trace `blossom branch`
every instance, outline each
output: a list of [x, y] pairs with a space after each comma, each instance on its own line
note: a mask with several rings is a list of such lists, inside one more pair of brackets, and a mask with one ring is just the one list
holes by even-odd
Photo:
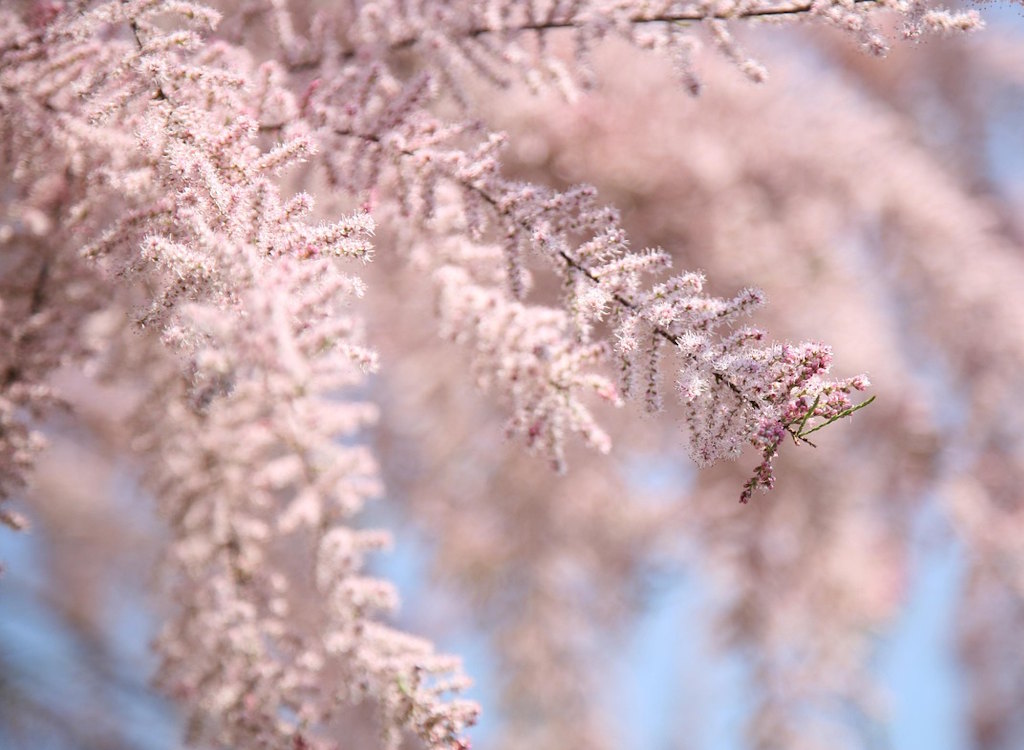
[[[747, 441], [762, 452], [762, 462], [740, 499], [746, 503], [753, 488], [770, 488], [774, 481], [771, 465], [783, 434], [813, 446], [795, 423], [815, 417], [830, 423], [855, 412], [847, 394], [868, 387], [864, 376], [835, 382], [821, 380], [831, 364], [831, 351], [820, 345], [757, 347], [764, 334], [744, 329], [716, 341], [710, 334], [762, 302], [760, 294], [748, 289], [732, 300], [719, 300], [702, 295], [702, 279], [690, 273], [644, 289], [638, 274], [668, 267], [669, 257], [658, 251], [631, 253], [615, 212], [596, 206], [592, 190], [576, 187], [565, 194], [500, 178], [493, 154], [501, 140], [495, 136], [479, 148], [488, 158], [477, 156], [470, 167], [460, 153], [438, 149], [433, 135], [417, 147], [416, 134], [363, 132], [350, 127], [332, 129], [331, 136], [360, 141], [408, 165], [409, 180], [421, 179], [432, 184], [443, 177], [459, 188], [468, 206], [475, 202], [486, 206], [505, 241], [506, 277], [512, 297], [521, 300], [527, 291], [522, 256], [524, 248], [554, 262], [569, 285], [569, 307], [578, 311], [575, 338], [586, 345], [592, 323], [603, 318], [609, 305], [617, 323], [614, 350], [622, 360], [622, 391], [631, 395], [641, 329], [672, 345], [683, 361], [677, 386], [687, 415], [693, 458], [702, 466], [736, 454]], [[532, 426], [524, 430], [529, 445], [534, 445], [538, 424], [546, 427], [563, 421], [551, 418], [550, 407], [540, 408], [541, 420], [529, 415], [538, 407], [524, 407], [519, 381], [508, 384], [518, 406], [512, 423]], [[649, 381], [645, 397], [648, 410], [660, 410], [657, 345], [647, 349]], [[556, 467], [564, 466], [560, 428], [547, 433], [546, 446]], [[586, 427], [571, 430], [586, 435], [597, 435], [588, 411], [584, 413]], [[551, 403], [543, 390], [532, 395], [533, 404]], [[574, 289], [574, 279], [582, 279], [592, 290]], [[567, 413], [580, 414], [580, 406], [565, 402]], [[464, 318], [470, 326], [480, 320], [480, 311]], [[581, 233], [591, 236], [578, 245], [570, 238]], [[451, 329], [457, 316], [446, 314], [446, 327]], [[435, 129], [419, 119], [418, 126], [433, 134]], [[729, 393], [733, 403], [726, 403], [716, 392]], [[607, 450], [606, 436], [596, 442]], [[494, 298], [488, 308], [498, 314]], [[419, 218], [430, 224], [427, 213]]]

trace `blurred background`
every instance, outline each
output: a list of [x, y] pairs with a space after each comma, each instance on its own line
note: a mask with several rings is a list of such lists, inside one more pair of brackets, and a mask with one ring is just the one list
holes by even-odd
[[[826, 29], [752, 26], [736, 34], [771, 76], [755, 86], [711, 49], [697, 57], [704, 91], [690, 97], [665, 63], [611, 44], [598, 55], [600, 87], [576, 103], [517, 90], [475, 89], [474, 109], [510, 135], [506, 173], [558, 187], [587, 181], [622, 212], [636, 247], [660, 245], [674, 254], [677, 268], [705, 270], [711, 292], [729, 296], [748, 284], [765, 290], [769, 303], [754, 320], [778, 339], [828, 341], [835, 349], [837, 377], [868, 372], [877, 402], [820, 434], [817, 447], [783, 450], [776, 490], [742, 507], [735, 502], [755, 456], [698, 473], [687, 457], [677, 414], [652, 419], [631, 408], [602, 414], [616, 441], [611, 459], [576, 451], [563, 478], [503, 437], [504, 412], [469, 381], [460, 352], [436, 337], [431, 293], [386, 230], [378, 236], [365, 313], [383, 368], [370, 387], [384, 414], [374, 439], [388, 493], [365, 514], [364, 524], [394, 529], [396, 549], [373, 560], [375, 571], [397, 583], [403, 599], [400, 623], [464, 658], [485, 714], [472, 736], [475, 748], [645, 748], [649, 750], [837, 749], [1019, 750], [1024, 744], [1024, 404], [1019, 397], [1024, 373], [1024, 26], [1018, 7], [984, 7], [988, 29], [975, 35], [897, 44], [884, 60], [863, 55], [849, 38]], [[130, 460], [109, 448], [117, 414], [129, 397], [65, 372], [76, 415], [53, 419], [26, 508], [33, 524], [29, 534], [0, 533], [0, 749], [180, 747], [186, 728], [172, 703], [149, 686], [156, 664], [149, 648], [165, 613], [158, 564], [164, 533]]]

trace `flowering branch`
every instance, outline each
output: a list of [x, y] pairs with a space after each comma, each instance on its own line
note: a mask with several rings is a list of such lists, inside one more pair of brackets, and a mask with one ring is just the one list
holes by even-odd
[[[453, 280], [469, 281], [470, 276], [445, 273], [441, 303], [445, 330], [452, 339], [475, 343], [477, 367], [502, 372], [504, 352], [493, 342], [481, 348], [479, 334], [459, 336], [459, 324], [478, 329], [482, 320], [510, 315], [518, 319], [530, 283], [523, 259], [528, 252], [548, 259], [562, 276], [573, 324], [557, 323], [565, 342], [557, 350], [569, 352], [575, 346], [589, 347], [587, 356], [572, 359], [573, 368], [605, 362], [612, 352], [619, 358], [621, 395], [632, 396], [638, 369], [648, 373], [644, 398], [649, 411], [661, 410], [658, 340], [671, 344], [682, 360], [677, 383], [688, 427], [691, 457], [703, 466], [737, 454], [749, 442], [762, 453], [762, 462], [740, 496], [745, 503], [754, 488], [769, 489], [775, 483], [771, 466], [782, 435], [789, 434], [798, 442], [811, 443], [793, 427], [795, 414], [816, 416], [831, 422], [853, 413], [848, 393], [868, 387], [863, 375], [843, 381], [823, 381], [831, 362], [831, 350], [820, 345], [758, 347], [764, 333], [748, 328], [716, 340], [713, 333], [763, 303], [760, 293], [747, 289], [730, 301], [703, 296], [703, 279], [695, 274], [683, 274], [645, 289], [640, 275], [670, 267], [670, 257], [660, 251], [633, 253], [615, 212], [596, 204], [594, 191], [584, 186], [562, 192], [502, 179], [495, 153], [502, 139], [492, 135], [468, 160], [461, 150], [438, 148], [439, 135], [448, 132], [418, 111], [384, 135], [361, 132], [350, 125], [330, 129], [329, 135], [371, 146], [365, 173], [380, 174], [385, 160], [393, 161], [406, 185], [419, 181], [432, 192], [443, 179], [459, 190], [476, 232], [481, 233], [487, 215], [502, 242], [509, 302], [492, 293], [485, 307], [451, 309]], [[515, 408], [509, 430], [523, 435], [531, 448], [543, 445], [555, 468], [565, 469], [563, 439], [566, 431], [583, 434], [587, 443], [605, 452], [611, 443], [579, 400], [551, 393], [545, 380], [531, 393], [518, 374], [503, 386]], [[619, 404], [619, 393], [595, 375], [580, 372], [573, 381]], [[615, 324], [613, 343], [591, 341], [594, 326], [608, 315]], [[430, 231], [437, 231], [429, 197], [419, 211], [406, 210]], [[458, 259], [457, 254], [435, 258], [439, 268]], [[466, 230], [460, 222], [451, 230], [460, 237]], [[324, 124], [328, 111], [321, 102], [322, 119], [313, 124]], [[481, 260], [479, 249], [470, 253], [473, 263]], [[654, 336], [654, 342], [642, 348], [639, 341]], [[520, 341], [506, 332], [506, 341]]]
[[[451, 697], [467, 685], [456, 659], [435, 654], [432, 645], [378, 622], [397, 602], [391, 585], [362, 574], [365, 555], [389, 543], [385, 533], [353, 528], [348, 521], [379, 489], [375, 463], [355, 437], [376, 415], [372, 406], [337, 397], [359, 385], [376, 358], [362, 343], [359, 321], [346, 312], [347, 299], [362, 293], [363, 284], [343, 271], [341, 259], [368, 259], [373, 222], [364, 213], [313, 225], [308, 194], [283, 199], [271, 175], [311, 156], [313, 144], [299, 132], [265, 153], [256, 147], [257, 122], [246, 113], [294, 108], [289, 92], [261, 82], [246, 54], [155, 23], [153, 17], [167, 13], [187, 23], [215, 24], [217, 15], [196, 5], [148, 2], [103, 3], [86, 12], [56, 17], [37, 41], [5, 46], [0, 130], [9, 154], [12, 139], [23, 138], [34, 159], [20, 162], [15, 184], [29, 199], [41, 195], [39, 172], [60, 176], [65, 235], [51, 238], [62, 262], [90, 267], [108, 306], [129, 303], [140, 327], [158, 332], [166, 353], [149, 352], [137, 362], [105, 361], [110, 377], [139, 377], [150, 390], [134, 420], [133, 442], [175, 537], [169, 553], [180, 607], [161, 639], [163, 684], [192, 706], [195, 734], [231, 746], [256, 743], [309, 745], [338, 712], [339, 705], [369, 698], [378, 706], [386, 747], [398, 746], [403, 731], [413, 732], [429, 747], [450, 749], [476, 716], [476, 704]], [[308, 581], [278, 546], [281, 539], [299, 539], [316, 574]], [[22, 318], [38, 318], [43, 292], [31, 292]], [[300, 592], [308, 589], [317, 611], [296, 611]], [[129, 29], [131, 42], [95, 41], [120, 29]], [[331, 678], [349, 687], [342, 695], [322, 688]], [[112, 357], [119, 347], [109, 339], [96, 358]]]

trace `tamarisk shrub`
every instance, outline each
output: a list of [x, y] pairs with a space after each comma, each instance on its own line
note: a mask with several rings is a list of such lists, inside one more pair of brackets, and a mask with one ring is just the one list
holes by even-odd
[[[664, 96], [711, 91], [687, 104], [696, 114], [707, 97], [724, 122], [739, 130], [770, 69], [747, 54], [735, 34], [775, 35], [763, 22], [805, 20], [837, 28], [868, 53], [884, 54], [888, 32], [911, 38], [978, 27], [976, 13], [947, 11], [922, 2], [223, 2], [217, 8], [173, 0], [15, 2], [0, 10], [0, 159], [4, 193], [0, 378], [0, 517], [9, 527], [25, 526], [15, 509], [44, 443], [44, 421], [75, 400], [57, 388], [69, 370], [127, 395], [116, 429], [96, 429], [118, 453], [132, 454], [170, 532], [163, 568], [174, 605], [158, 640], [160, 684], [189, 710], [189, 742], [227, 747], [337, 747], [372, 715], [381, 745], [396, 748], [406, 735], [431, 748], [463, 747], [479, 708], [460, 696], [469, 682], [456, 659], [388, 622], [397, 605], [395, 587], [367, 571], [367, 555], [389, 546], [387, 531], [367, 529], [359, 518], [366, 502], [384, 492], [368, 433], [385, 410], [383, 434], [401, 404], [427, 421], [445, 391], [474, 383], [487, 395], [477, 415], [448, 397], [450, 423], [437, 429], [478, 433], [502, 413], [507, 434], [555, 469], [541, 474], [532, 461], [497, 447], [493, 477], [456, 477], [402, 489], [446, 549], [442, 565], [502, 624], [500, 646], [511, 684], [503, 700], [517, 745], [598, 747], [609, 742], [589, 700], [590, 633], [607, 623], [649, 564], [640, 549], [686, 527], [674, 512], [628, 508], [629, 482], [608, 473], [614, 433], [638, 440], [607, 408], [638, 402], [646, 412], [672, 415], [691, 459], [701, 468], [738, 455], [749, 446], [759, 455], [754, 473], [729, 479], [743, 505], [775, 485], [774, 464], [784, 443], [813, 444], [811, 435], [869, 403], [866, 376], [829, 379], [833, 350], [821, 343], [779, 344], [748, 321], [764, 312], [755, 272], [719, 297], [706, 291], [721, 284], [761, 246], [841, 242], [832, 224], [791, 206], [793, 187], [773, 185], [766, 152], [802, 166], [782, 126], [765, 129], [766, 146], [705, 132], [689, 149], [684, 137], [651, 139], [698, 188], [678, 212], [693, 224], [685, 267], [720, 271], [722, 280], [676, 269], [680, 252], [653, 231], [642, 242], [592, 186], [523, 175], [539, 166], [483, 121], [482, 88], [520, 98], [550, 124], [523, 135], [548, 154], [587, 149], [615, 119], [585, 115], [622, 86], [602, 70], [601, 55], [622, 45], [668, 63], [680, 84]], [[841, 467], [827, 478], [794, 468], [794, 497], [813, 491], [840, 506], [820, 516], [825, 533], [814, 544], [787, 545], [813, 533], [821, 500], [723, 510], [721, 504], [694, 510], [688, 534], [703, 540], [712, 567], [749, 587], [728, 605], [729, 638], [755, 647], [766, 699], [750, 730], [758, 746], [776, 746], [801, 732], [792, 726], [799, 696], [786, 694], [785, 638], [798, 638], [824, 612], [811, 583], [793, 588], [776, 614], [758, 585], [821, 558], [849, 609], [832, 613], [840, 641], [808, 639], [809, 663], [830, 675], [827, 688], [860, 705], [870, 703], [843, 651], [893, 606], [892, 585], [855, 592], [848, 559], [867, 547], [897, 559], [901, 549], [868, 506], [857, 503]], [[858, 183], [861, 172], [804, 167], [830, 191], [849, 200], [850, 213], [883, 194], [899, 208], [895, 229], [908, 247], [929, 231], [923, 209], [885, 183]], [[743, 186], [765, 183], [780, 203], [775, 241], [764, 241], [773, 221], [748, 205]], [[951, 273], [940, 253], [913, 278], [934, 290]], [[602, 167], [599, 153], [584, 159], [614, 194], [631, 170]], [[403, 321], [377, 340], [365, 328], [366, 310]], [[577, 608], [579, 581], [600, 581], [609, 591]], [[820, 146], [851, 162], [855, 137]], [[427, 295], [434, 313], [409, 319], [404, 307]], [[432, 465], [445, 466], [444, 441], [419, 449]], [[579, 142], [545, 131], [564, 116]], [[1009, 537], [992, 541], [992, 556], [1013, 554]], [[965, 199], [952, 187], [931, 192], [955, 205]], [[984, 217], [958, 231], [987, 238]], [[750, 170], [707, 165], [746, 156]], [[985, 502], [962, 512], [984, 527]], [[517, 579], [503, 598], [495, 594], [503, 573]], [[719, 68], [747, 78], [737, 90]], [[384, 444], [385, 466], [402, 451]]]

